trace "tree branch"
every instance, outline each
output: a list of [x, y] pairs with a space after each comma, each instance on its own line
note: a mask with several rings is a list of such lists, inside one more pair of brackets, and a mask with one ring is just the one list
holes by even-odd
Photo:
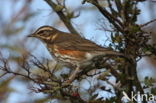
[[63, 10], [64, 7], [60, 5], [58, 5], [51, 0], [43, 0], [48, 3], [51, 8], [56, 12], [59, 17], [63, 22], [70, 32], [74, 34], [79, 35], [79, 34], [72, 25], [71, 22], [71, 18], [69, 18], [64, 14], [62, 10]]

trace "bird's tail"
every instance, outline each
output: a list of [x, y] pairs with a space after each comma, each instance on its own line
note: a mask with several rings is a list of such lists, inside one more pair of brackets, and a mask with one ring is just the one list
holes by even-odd
[[116, 52], [118, 51], [108, 50], [107, 49], [102, 51], [96, 51], [98, 52], [97, 55], [110, 56], [117, 56], [121, 57], [125, 55], [122, 53]]
[[[99, 56], [104, 57], [119, 57], [124, 58], [129, 60], [129, 59], [124, 53], [120, 53], [116, 51], [110, 50], [105, 50], [103, 51], [96, 51], [95, 56], [93, 57], [98, 57], [96, 56], [101, 57]], [[97, 54], [97, 52], [98, 52], [98, 53]]]
[[100, 54], [96, 56], [107, 57], [119, 57], [123, 58], [128, 61], [131, 62], [131, 58], [127, 56], [123, 53], [120, 53], [116, 51], [111, 50], [105, 51], [104, 51], [100, 53], [98, 53]]

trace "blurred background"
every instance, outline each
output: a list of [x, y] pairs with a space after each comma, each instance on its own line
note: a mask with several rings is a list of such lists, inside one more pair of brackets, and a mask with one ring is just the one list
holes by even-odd
[[[0, 11], [0, 55], [7, 59], [11, 60], [10, 64], [13, 69], [18, 70], [17, 61], [19, 61], [21, 56], [26, 55], [29, 51], [34, 55], [39, 58], [45, 58], [52, 59], [52, 58], [45, 47], [39, 40], [35, 39], [27, 38], [26, 36], [34, 31], [39, 27], [45, 25], [49, 25], [54, 27], [62, 31], [69, 32], [57, 15], [44, 0], [1, 0], [0, 3], [1, 6]], [[74, 11], [79, 16], [72, 19], [72, 24], [81, 35], [86, 38], [95, 42], [100, 45], [108, 46], [109, 42], [109, 36], [107, 32], [103, 30], [102, 26], [110, 28], [108, 24], [101, 19], [103, 17], [93, 5], [87, 4], [81, 5], [82, 0], [66, 0], [66, 5], [70, 11]], [[42, 103], [47, 100], [45, 99], [46, 95], [39, 93], [35, 93], [30, 90], [30, 85], [27, 80], [17, 77], [13, 75], [6, 75], [0, 78], [0, 103]], [[138, 63], [138, 75], [141, 81], [146, 76], [150, 76], [156, 78], [155, 74], [156, 72], [156, 62], [155, 57], [150, 58], [146, 57], [141, 59]], [[149, 0], [145, 1], [147, 2], [142, 2], [137, 6], [141, 9], [141, 13], [138, 18], [138, 24], [142, 24], [156, 18], [156, 6], [156, 2]], [[156, 23], [152, 23], [142, 29], [152, 33], [152, 37], [150, 43], [156, 43]], [[101, 0], [101, 5], [106, 6], [105, 0]], [[3, 74], [1, 70], [0, 74]], [[52, 101], [55, 102], [55, 100]]]

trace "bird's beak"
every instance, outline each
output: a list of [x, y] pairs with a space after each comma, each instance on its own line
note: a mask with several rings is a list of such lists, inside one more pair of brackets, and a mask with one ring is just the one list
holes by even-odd
[[35, 37], [35, 34], [30, 34], [26, 37]]

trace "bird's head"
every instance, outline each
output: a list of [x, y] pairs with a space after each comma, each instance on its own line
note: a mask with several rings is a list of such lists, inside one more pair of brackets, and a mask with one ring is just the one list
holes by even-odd
[[48, 40], [53, 37], [53, 35], [57, 33], [57, 29], [54, 28], [50, 26], [43, 26], [39, 28], [35, 31], [35, 32], [27, 36], [29, 37], [33, 37], [43, 40]]

